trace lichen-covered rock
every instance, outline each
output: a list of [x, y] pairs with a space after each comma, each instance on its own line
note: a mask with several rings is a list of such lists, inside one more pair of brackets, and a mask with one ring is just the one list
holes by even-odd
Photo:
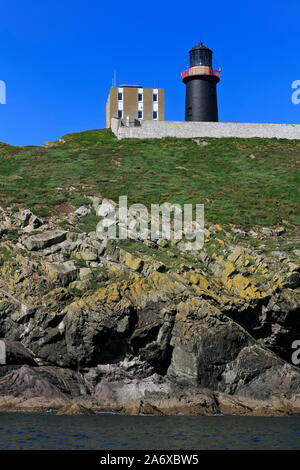
[[78, 270], [75, 265], [73, 261], [69, 261], [62, 263], [45, 263], [42, 267], [46, 273], [49, 278], [54, 282], [58, 282], [64, 286], [66, 286], [76, 279], [78, 272]]
[[136, 258], [131, 254], [122, 249], [120, 249], [119, 254], [119, 261], [127, 267], [133, 270], [134, 271], [140, 272], [142, 270], [144, 263], [140, 258]]
[[[83, 412], [81, 405], [89, 410], [105, 405], [121, 412], [151, 413], [184, 412], [198, 414], [219, 412], [258, 413], [269, 414], [276, 409], [279, 414], [295, 412], [299, 407], [299, 369], [291, 365], [292, 343], [300, 338], [299, 255], [297, 249], [291, 250], [291, 233], [274, 234], [268, 249], [269, 237], [255, 227], [255, 241], [251, 237], [251, 232], [231, 226], [210, 226], [205, 230], [205, 246], [198, 252], [185, 253], [174, 240], [138, 241], [99, 240], [96, 232], [80, 233], [79, 216], [75, 214], [77, 227], [70, 233], [59, 229], [60, 220], [51, 218], [34, 233], [30, 213], [25, 227], [21, 228], [19, 215], [2, 210], [0, 214], [0, 336], [7, 346], [8, 362], [0, 367], [0, 396], [4, 397], [3, 406], [10, 406], [6, 394], [25, 399], [24, 408], [44, 409], [46, 396], [62, 412]], [[20, 401], [10, 405], [19, 407]], [[100, 198], [94, 204], [99, 208]]]
[[66, 232], [58, 231], [46, 231], [35, 235], [32, 235], [23, 239], [23, 242], [25, 246], [29, 251], [40, 250], [47, 248], [58, 243], [63, 242], [66, 238]]

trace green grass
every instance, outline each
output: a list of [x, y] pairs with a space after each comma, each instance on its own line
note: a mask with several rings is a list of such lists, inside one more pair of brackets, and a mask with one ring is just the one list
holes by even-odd
[[50, 210], [44, 207], [35, 207], [34, 212], [36, 216], [41, 217], [50, 217], [51, 215], [51, 214]]
[[[141, 203], [149, 207], [151, 203], [205, 203], [205, 220], [221, 224], [232, 223], [244, 226], [278, 224], [284, 219], [293, 224], [299, 223], [299, 171], [300, 141], [255, 138], [249, 139], [226, 138], [218, 139], [206, 138], [208, 146], [199, 146], [191, 139], [166, 138], [141, 140], [129, 139], [118, 141], [110, 130], [93, 130], [63, 137], [65, 142], [52, 147], [15, 147], [0, 143], [0, 204], [12, 205], [21, 203], [33, 210], [41, 206], [50, 211], [52, 206], [68, 201], [77, 207], [85, 203], [84, 195], [100, 194], [117, 201], [120, 195], [127, 195], [129, 204]], [[85, 220], [86, 226], [93, 225], [95, 221]], [[249, 158], [252, 153], [256, 159]], [[76, 189], [70, 191], [71, 185]]]
[[92, 212], [89, 214], [81, 218], [79, 223], [79, 227], [82, 232], [95, 232], [98, 224], [100, 220], [98, 216], [94, 213]]
[[10, 251], [6, 247], [2, 246], [2, 248], [0, 245], [0, 267], [2, 266], [3, 262], [6, 262], [12, 259], [12, 255]]
[[18, 241], [19, 237], [19, 235], [18, 230], [12, 229], [10, 229], [7, 231], [6, 238], [11, 241], [16, 241], [14, 242]]

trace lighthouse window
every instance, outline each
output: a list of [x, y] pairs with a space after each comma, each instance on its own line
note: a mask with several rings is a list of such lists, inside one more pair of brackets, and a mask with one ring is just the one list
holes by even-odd
[[143, 101], [143, 95], [144, 94], [140, 93], [138, 95], [138, 101], [141, 102]]
[[157, 118], [157, 111], [153, 111], [153, 119], [156, 120]]
[[118, 118], [122, 118], [123, 117], [123, 113], [122, 110], [118, 110]]
[[153, 94], [153, 101], [156, 102], [157, 100], [157, 94]]
[[142, 119], [143, 117], [143, 112], [142, 111], [138, 111], [138, 119]]
[[118, 93], [118, 101], [122, 101], [123, 99], [123, 94], [122, 93]]

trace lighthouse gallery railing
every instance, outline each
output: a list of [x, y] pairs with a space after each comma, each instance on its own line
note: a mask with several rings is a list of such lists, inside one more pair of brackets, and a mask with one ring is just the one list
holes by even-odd
[[195, 66], [188, 69], [181, 73], [181, 75], [182, 79], [183, 79], [189, 76], [196, 75], [210, 75], [215, 76], [220, 79], [221, 69], [217, 70], [207, 66]]

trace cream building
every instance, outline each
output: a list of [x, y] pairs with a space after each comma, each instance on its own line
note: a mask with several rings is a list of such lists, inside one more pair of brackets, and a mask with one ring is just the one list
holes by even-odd
[[135, 120], [147, 120], [160, 121], [164, 120], [164, 89], [148, 88], [144, 88], [138, 85], [122, 85], [118, 87], [111, 87], [106, 106], [105, 113], [105, 128], [111, 128], [111, 118], [117, 118], [121, 119], [123, 124], [134, 123]]

